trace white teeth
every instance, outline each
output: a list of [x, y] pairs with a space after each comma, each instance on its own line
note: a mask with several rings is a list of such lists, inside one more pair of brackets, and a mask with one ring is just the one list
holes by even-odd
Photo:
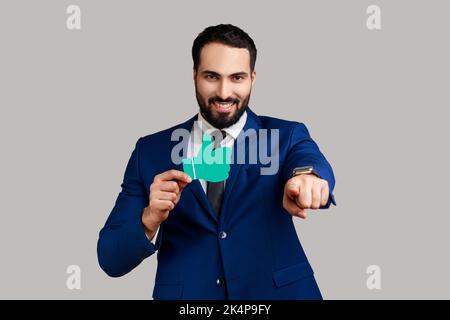
[[227, 103], [215, 102], [216, 105], [221, 107], [228, 108], [232, 106], [234, 104], [232, 103]]

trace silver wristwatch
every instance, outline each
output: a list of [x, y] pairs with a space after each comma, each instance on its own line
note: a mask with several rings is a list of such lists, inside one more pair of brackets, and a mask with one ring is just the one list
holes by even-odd
[[320, 178], [320, 176], [315, 169], [311, 166], [304, 166], [302, 167], [298, 167], [294, 168], [292, 173], [291, 178], [297, 175], [302, 174], [313, 174], [318, 177]]

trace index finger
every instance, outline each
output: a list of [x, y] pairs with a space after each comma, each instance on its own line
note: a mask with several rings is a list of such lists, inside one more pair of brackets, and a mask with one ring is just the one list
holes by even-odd
[[162, 181], [170, 181], [174, 179], [180, 180], [189, 183], [193, 180], [184, 172], [177, 170], [173, 169], [164, 172], [155, 176], [155, 180]]

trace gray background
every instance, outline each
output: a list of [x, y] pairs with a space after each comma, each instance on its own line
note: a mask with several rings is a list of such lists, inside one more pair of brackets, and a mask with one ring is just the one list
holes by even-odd
[[[337, 207], [314, 213], [309, 210], [309, 219], [296, 222], [298, 233], [315, 272], [324, 297], [330, 299], [450, 298], [449, 215], [447, 205], [449, 173], [448, 130], [450, 1], [235, 1], [73, 1], [50, 0], [34, 1], [0, 0], [0, 127], [1, 151], [0, 298], [58, 298], [62, 299], [97, 298], [151, 299], [157, 256], [152, 256], [131, 273], [119, 279], [108, 278], [98, 267], [96, 256], [98, 233], [111, 210], [120, 188], [126, 164], [138, 138], [184, 121], [197, 112], [192, 76], [191, 45], [196, 35], [210, 24], [231, 23], [240, 26], [252, 36], [258, 48], [257, 79], [250, 104], [256, 113], [304, 122], [335, 170]], [[82, 31], [69, 31], [66, 27], [66, 9], [69, 4], [78, 4], [82, 11]], [[369, 4], [378, 4], [382, 11], [382, 31], [369, 31], [366, 27], [366, 9]], [[368, 290], [366, 286], [366, 267], [373, 264], [380, 265], [382, 273], [382, 290]], [[81, 266], [81, 290], [67, 290], [66, 285], [66, 267], [72, 264]]]

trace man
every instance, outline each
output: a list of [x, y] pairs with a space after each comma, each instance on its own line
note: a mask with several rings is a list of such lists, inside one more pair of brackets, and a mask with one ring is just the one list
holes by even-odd
[[[301, 123], [256, 115], [248, 106], [252, 87], [255, 82], [256, 47], [247, 33], [232, 25], [218, 25], [204, 29], [194, 41], [192, 52], [194, 63], [193, 76], [200, 112], [190, 120], [171, 128], [139, 139], [127, 166], [121, 191], [113, 209], [100, 235], [98, 243], [98, 257], [101, 268], [110, 276], [117, 277], [128, 273], [147, 257], [158, 251], [158, 266], [153, 294], [154, 299], [322, 299], [321, 294], [313, 275], [313, 271], [299, 242], [293, 222], [293, 217], [307, 218], [305, 209], [329, 208], [331, 202], [335, 204], [332, 192], [335, 182], [332, 168], [310, 136], [306, 126]], [[249, 130], [277, 130], [279, 136], [277, 155], [281, 167], [274, 174], [262, 175], [261, 164], [232, 162], [228, 178], [221, 182], [209, 182], [202, 179], [193, 180], [184, 172], [181, 164], [173, 162], [172, 151], [176, 144], [171, 138], [175, 130], [185, 129], [191, 131], [199, 128], [220, 131], [222, 138], [215, 147], [228, 146], [236, 153], [239, 137]], [[203, 142], [192, 135], [189, 141], [190, 157], [194, 156]]]

